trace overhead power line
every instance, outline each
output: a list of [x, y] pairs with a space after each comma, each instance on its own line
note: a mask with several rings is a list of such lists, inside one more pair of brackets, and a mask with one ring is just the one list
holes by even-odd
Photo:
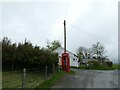
[[96, 35], [85, 30], [81, 28], [76, 26], [76, 25], [71, 24], [68, 22], [67, 22], [69, 25], [77, 29], [78, 30], [79, 30], [89, 35], [91, 35], [91, 36], [103, 41], [107, 42], [111, 44], [113, 44], [113, 43], [107, 40], [97, 36], [98, 35]]

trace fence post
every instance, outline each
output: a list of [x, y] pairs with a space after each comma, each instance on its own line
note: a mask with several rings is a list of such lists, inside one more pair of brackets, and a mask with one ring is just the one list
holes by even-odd
[[22, 89], [24, 90], [25, 86], [25, 81], [26, 73], [26, 69], [24, 67], [23, 71], [22, 80]]
[[53, 74], [55, 70], [55, 68], [54, 63], [53, 65]]
[[47, 77], [47, 65], [46, 68], [45, 73]]
[[60, 71], [60, 65], [58, 63], [58, 71]]

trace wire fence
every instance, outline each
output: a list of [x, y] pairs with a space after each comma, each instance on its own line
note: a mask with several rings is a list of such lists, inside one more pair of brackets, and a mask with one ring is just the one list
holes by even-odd
[[2, 80], [3, 78], [2, 83], [2, 88], [33, 88], [37, 86], [41, 83], [47, 79], [49, 79], [55, 72], [59, 70], [59, 67], [54, 65], [54, 64], [51, 66], [46, 66], [38, 68], [34, 68], [30, 69], [23, 68], [23, 70], [11, 71], [1, 73], [3, 74]]

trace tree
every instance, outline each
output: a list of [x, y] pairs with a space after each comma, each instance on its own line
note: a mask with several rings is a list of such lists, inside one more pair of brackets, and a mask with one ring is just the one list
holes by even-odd
[[[48, 66], [53, 64], [53, 62], [56, 66], [58, 63], [58, 56], [57, 54], [52, 52], [45, 48], [40, 48], [40, 46], [33, 46], [31, 42], [29, 40], [28, 42], [26, 38], [24, 42], [25, 43], [21, 43], [15, 44], [17, 43], [12, 43], [11, 40], [6, 37], [4, 37], [1, 43], [2, 43], [2, 69], [5, 70], [13, 70], [17, 69], [15, 70], [26, 68], [38, 68], [42, 67], [46, 65], [48, 65]], [[56, 43], [55, 45], [57, 46]]]
[[77, 51], [77, 55], [82, 59], [90, 59], [91, 57], [91, 49], [88, 49], [82, 46], [83, 47], [79, 47]]
[[90, 59], [91, 59], [92, 52], [90, 47], [88, 50], [87, 48], [88, 56], [87, 54], [89, 60]]
[[98, 59], [99, 57], [101, 59], [103, 56], [105, 52], [105, 48], [100, 42], [96, 42], [98, 43], [92, 45], [92, 50], [93, 54], [96, 54]]
[[50, 43], [48, 42], [47, 41], [47, 46], [50, 51], [53, 51], [59, 47], [61, 47], [61, 45], [60, 41], [56, 40], [54, 40], [54, 41]]
[[9, 66], [12, 68], [13, 71], [14, 67], [15, 57], [16, 43], [12, 44], [10, 39], [9, 39], [6, 37], [4, 37], [2, 41], [2, 53], [3, 57], [2, 55], [3, 60], [3, 64], [4, 62], [8, 62], [5, 64]]
[[81, 63], [83, 58], [84, 58], [83, 51], [84, 47], [80, 47], [77, 49], [77, 53], [79, 60], [80, 64]]

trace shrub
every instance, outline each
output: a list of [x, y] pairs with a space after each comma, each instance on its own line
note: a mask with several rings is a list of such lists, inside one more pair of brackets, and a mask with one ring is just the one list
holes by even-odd
[[92, 60], [94, 61], [89, 61], [88, 63], [89, 65], [89, 69], [95, 69], [99, 67], [100, 67], [100, 62], [96, 60]]
[[110, 67], [112, 67], [113, 63], [111, 62], [106, 62], [106, 64]]
[[33, 46], [31, 42], [25, 40], [25, 42], [23, 43], [18, 43], [18, 46], [17, 43], [12, 44], [12, 42], [7, 38], [3, 38], [2, 43], [2, 69], [5, 70], [15, 70], [25, 68], [38, 68], [42, 67], [46, 65], [49, 66], [53, 64], [56, 65], [58, 65], [58, 54], [51, 52], [46, 48], [40, 48], [40, 47], [36, 45], [37, 46]]
[[[89, 63], [89, 68], [89, 69], [100, 70], [113, 70], [112, 66], [112, 62], [106, 62], [108, 63], [104, 62], [100, 62], [99, 60], [95, 60], [87, 62]], [[88, 68], [84, 68], [87, 69], [88, 69]]]

